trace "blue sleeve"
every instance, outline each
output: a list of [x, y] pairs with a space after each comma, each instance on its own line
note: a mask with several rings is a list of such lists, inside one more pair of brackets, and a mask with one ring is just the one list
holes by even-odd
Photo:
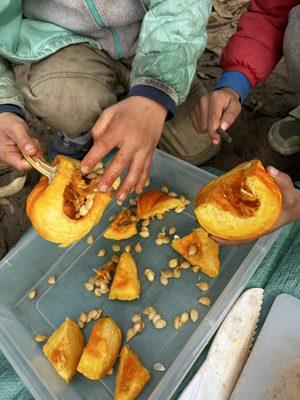
[[21, 108], [15, 105], [11, 104], [0, 104], [0, 113], [7, 112], [13, 113], [17, 115], [26, 121], [26, 118], [24, 113]]
[[162, 105], [168, 110], [168, 114], [167, 115], [166, 120], [168, 120], [172, 119], [175, 113], [175, 111], [176, 107], [175, 102], [168, 94], [161, 90], [153, 86], [149, 85], [144, 85], [140, 84], [132, 87], [128, 93], [128, 97], [136, 95], [146, 97], [153, 100]]
[[240, 97], [240, 101], [242, 102], [249, 93], [251, 90], [251, 86], [250, 81], [247, 76], [242, 73], [243, 72], [235, 71], [225, 71], [221, 76], [217, 83], [215, 84], [213, 89], [216, 90], [221, 88], [228, 87], [234, 90], [238, 93]]

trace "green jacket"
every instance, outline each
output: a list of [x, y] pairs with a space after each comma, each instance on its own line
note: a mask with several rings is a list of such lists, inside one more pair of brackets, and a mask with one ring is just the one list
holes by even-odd
[[[141, 0], [145, 10], [145, 14], [140, 31], [138, 44], [133, 63], [131, 78], [132, 86], [143, 84], [151, 85], [165, 91], [174, 101], [176, 105], [184, 101], [188, 93], [195, 73], [197, 61], [205, 48], [206, 42], [206, 26], [211, 8], [211, 0]], [[88, 42], [96, 48], [101, 48], [99, 42], [90, 37], [80, 35], [52, 23], [38, 20], [23, 18], [23, 0], [0, 0], [0, 104], [14, 104], [24, 109], [22, 96], [16, 84], [13, 66], [38, 61], [69, 45], [84, 42]], [[86, 5], [92, 9], [96, 9], [95, 2], [91, 0], [86, 0]], [[114, 27], [110, 27], [111, 32]]]

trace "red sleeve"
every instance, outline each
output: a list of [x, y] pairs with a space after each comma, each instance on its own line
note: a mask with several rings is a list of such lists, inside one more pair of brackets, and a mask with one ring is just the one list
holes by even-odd
[[232, 70], [244, 73], [249, 79], [252, 87], [266, 79], [271, 73], [282, 56], [283, 39], [285, 30], [288, 22], [288, 16], [291, 9], [300, 3], [300, 0], [251, 0], [247, 11], [243, 13], [238, 23], [237, 30], [229, 40], [223, 52], [221, 59], [221, 65], [224, 71]]

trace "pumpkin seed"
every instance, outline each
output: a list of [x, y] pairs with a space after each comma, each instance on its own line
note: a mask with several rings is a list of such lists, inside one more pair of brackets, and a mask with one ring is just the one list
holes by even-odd
[[178, 279], [179, 278], [181, 277], [181, 271], [180, 267], [176, 267], [173, 272], [174, 278]]
[[87, 318], [86, 323], [90, 323], [92, 319], [93, 318], [89, 315], [87, 315]]
[[176, 316], [173, 321], [173, 325], [175, 329], [176, 330], [178, 330], [179, 329], [181, 325], [180, 320], [180, 316]]
[[161, 319], [162, 318], [160, 314], [157, 313], [157, 315], [156, 313], [152, 320], [153, 324], [155, 325], [157, 321]]
[[86, 216], [89, 212], [89, 211], [86, 207], [85, 205], [82, 205], [79, 210], [79, 214], [82, 216]]
[[157, 238], [164, 238], [166, 236], [165, 231], [162, 231], [157, 234]]
[[145, 226], [142, 226], [141, 228], [141, 232], [149, 232], [149, 228]]
[[200, 282], [196, 284], [199, 288], [201, 291], [207, 291], [209, 287], [208, 283], [204, 281], [200, 281]]
[[148, 177], [145, 183], [145, 187], [148, 187], [150, 184], [150, 177]]
[[101, 297], [103, 294], [99, 288], [96, 288], [94, 291], [94, 293], [96, 296], [97, 297]]
[[184, 207], [180, 206], [177, 206], [174, 211], [176, 212], [174, 213], [180, 213], [184, 211]]
[[182, 324], [186, 323], [189, 319], [189, 315], [188, 312], [185, 312], [181, 314], [180, 319], [180, 323]]
[[165, 328], [167, 324], [165, 320], [161, 319], [160, 319], [155, 323], [154, 327], [155, 325], [155, 328], [160, 330], [161, 329]]
[[84, 323], [79, 320], [78, 319], [77, 324], [80, 329], [83, 329], [85, 327], [85, 323]]
[[93, 199], [88, 199], [85, 204], [86, 209], [89, 211], [93, 206], [93, 201], [94, 203]]
[[135, 245], [135, 249], [136, 253], [141, 253], [142, 251], [142, 245], [141, 247], [140, 243], [138, 243]]
[[166, 236], [162, 238], [164, 244], [166, 244], [170, 243], [170, 238]]
[[193, 266], [192, 269], [194, 273], [198, 273], [200, 269], [200, 266]]
[[48, 281], [48, 282], [50, 285], [54, 285], [56, 283], [56, 279], [55, 276], [49, 276]]
[[174, 192], [169, 192], [169, 194], [168, 192], [169, 196], [173, 197], [177, 197], [177, 194]]
[[138, 321], [140, 322], [135, 323], [133, 327], [133, 331], [135, 335], [136, 334], [142, 331], [143, 330], [145, 325], [144, 324], [142, 321]]
[[131, 317], [131, 321], [135, 323], [140, 322], [141, 320], [141, 314], [135, 314]]
[[118, 206], [122, 206], [123, 205], [123, 201], [118, 200], [116, 201]]
[[94, 285], [92, 283], [88, 282], [87, 281], [84, 285], [87, 291], [93, 291], [94, 289]]
[[156, 310], [151, 306], [146, 307], [143, 311], [143, 314], [148, 315], [154, 313], [152, 312], [156, 313]]
[[168, 190], [169, 191], [167, 186], [163, 186], [161, 189], [161, 191], [167, 194], [168, 194]]
[[111, 261], [115, 263], [118, 263], [119, 261], [119, 256], [115, 254], [111, 256]]
[[150, 269], [145, 269], [144, 272], [145, 275], [150, 282], [153, 282], [155, 278], [155, 273]]
[[103, 167], [103, 162], [99, 162], [95, 165], [94, 170], [102, 169]]
[[92, 235], [89, 235], [87, 238], [87, 244], [91, 245], [94, 241], [94, 239]]
[[125, 250], [128, 254], [131, 250], [131, 246], [130, 245], [127, 245], [125, 246]]
[[172, 239], [176, 240], [180, 239], [180, 236], [178, 235], [174, 235], [174, 238]]
[[148, 315], [148, 320], [151, 321], [152, 321], [152, 320], [156, 314], [156, 313], [155, 309], [153, 312]]
[[135, 215], [131, 215], [130, 217], [130, 221], [133, 222], [137, 222], [138, 220], [138, 219]]
[[192, 322], [196, 322], [198, 320], [199, 314], [198, 316], [198, 311], [196, 309], [192, 309], [190, 312], [190, 317], [192, 321]]
[[198, 247], [197, 246], [193, 244], [193, 245], [190, 246], [188, 250], [188, 255], [191, 256], [195, 255], [198, 251]]
[[184, 261], [180, 264], [180, 268], [183, 269], [189, 269], [190, 267], [190, 263], [188, 261]]
[[170, 227], [169, 232], [170, 236], [171, 235], [175, 234], [176, 230], [176, 228], [174, 227]]
[[170, 268], [174, 268], [177, 267], [178, 263], [178, 259], [176, 258], [172, 259], [171, 259], [168, 264]]
[[161, 372], [165, 371], [165, 367], [160, 363], [156, 363], [155, 365], [154, 363], [154, 369], [158, 371], [162, 371]]
[[211, 304], [211, 301], [209, 297], [203, 296], [199, 298], [199, 303], [203, 305], [208, 306]]
[[164, 286], [167, 286], [168, 284], [168, 278], [166, 278], [166, 277], [161, 275], [160, 279], [160, 283]]
[[106, 375], [110, 375], [109, 376], [113, 374], [113, 368], [110, 369], [110, 370], [106, 372]]
[[157, 217], [157, 219], [162, 220], [163, 218], [163, 214], [160, 214], [160, 213], [156, 215]]
[[147, 227], [150, 223], [150, 220], [148, 219], [146, 219], [142, 221], [142, 225], [143, 227]]
[[137, 205], [137, 201], [134, 199], [129, 199], [129, 204], [135, 206]]
[[169, 269], [167, 269], [162, 271], [161, 272], [161, 276], [165, 277], [165, 278], [169, 279], [174, 277], [173, 271]]
[[35, 336], [34, 340], [39, 343], [44, 342], [48, 340], [48, 337], [44, 335], [39, 334]]
[[97, 315], [97, 310], [93, 309], [94, 310], [90, 310], [87, 315], [92, 319], [94, 319], [94, 316]]
[[134, 330], [133, 332], [133, 328], [130, 328], [126, 333], [126, 340], [127, 342], [131, 340], [135, 335]]
[[109, 218], [109, 222], [111, 222], [115, 220], [116, 216], [115, 213], [113, 216], [112, 214]]
[[82, 323], [86, 323], [87, 319], [87, 314], [83, 312], [79, 315], [79, 319]]
[[30, 291], [28, 295], [28, 297], [31, 301], [32, 300], [36, 297], [37, 291], [34, 289]]
[[97, 176], [98, 175], [94, 172], [92, 172], [90, 173], [86, 176], [88, 179], [95, 179]]
[[118, 245], [112, 245], [112, 250], [116, 252], [119, 252], [121, 249], [122, 248]]
[[162, 245], [163, 243], [163, 239], [161, 238], [157, 238], [155, 241], [156, 244], [158, 245]]
[[95, 285], [95, 283], [96, 277], [93, 277], [93, 276], [89, 278], [88, 282], [89, 282]]
[[103, 310], [99, 309], [94, 311], [96, 311], [96, 313], [94, 313], [93, 318], [95, 320], [99, 319], [100, 315], [101, 317], [102, 311]]
[[103, 281], [101, 281], [99, 287], [102, 294], [106, 294], [109, 290], [107, 283], [106, 283]]
[[99, 250], [97, 254], [98, 257], [103, 257], [105, 255], [106, 251], [103, 247], [102, 249]]
[[150, 232], [148, 231], [141, 231], [139, 234], [140, 236], [144, 238], [148, 238], [150, 236]]
[[180, 194], [179, 199], [182, 203], [185, 203], [186, 199], [185, 200], [185, 196], [181, 195]]

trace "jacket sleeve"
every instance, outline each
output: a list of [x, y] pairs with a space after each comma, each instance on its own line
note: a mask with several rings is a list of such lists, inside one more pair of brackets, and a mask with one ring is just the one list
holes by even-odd
[[238, 24], [236, 33], [229, 40], [223, 52], [221, 59], [221, 64], [223, 71], [238, 71], [245, 75], [249, 80], [252, 88], [257, 84], [267, 79], [282, 56], [283, 52], [283, 40], [284, 34], [288, 21], [288, 16], [291, 9], [299, 3], [299, 0], [251, 0], [249, 4], [248, 9], [242, 16]]
[[23, 98], [21, 93], [17, 86], [16, 81], [15, 74], [12, 66], [10, 62], [0, 56], [0, 105], [8, 105], [6, 104], [14, 105], [18, 107], [24, 112]]
[[150, 0], [149, 8], [144, 18], [140, 33], [137, 51], [133, 63], [131, 78], [132, 90], [146, 86], [146, 90], [155, 90], [164, 94], [176, 105], [182, 103], [189, 92], [191, 84], [195, 74], [197, 61], [205, 49], [207, 36], [206, 27], [211, 9], [211, 0]]

